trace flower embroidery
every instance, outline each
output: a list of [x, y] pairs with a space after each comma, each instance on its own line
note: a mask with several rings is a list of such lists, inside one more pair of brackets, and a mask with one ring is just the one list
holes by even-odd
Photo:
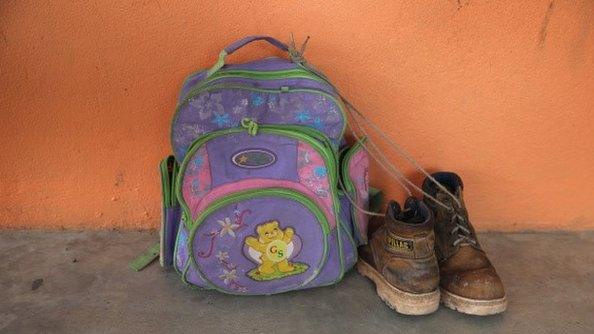
[[223, 251], [219, 251], [215, 256], [219, 261], [223, 262], [230, 258], [228, 252]]
[[[228, 234], [236, 238], [235, 231], [240, 229], [246, 226], [244, 219], [247, 215], [251, 213], [251, 210], [248, 209], [240, 210], [236, 207], [234, 211], [235, 216], [232, 221], [231, 218], [227, 217], [222, 220], [218, 220], [219, 229], [214, 228], [208, 233], [204, 233], [201, 235], [209, 240], [207, 244], [208, 246], [206, 249], [198, 252], [197, 256], [201, 258], [207, 258], [211, 257], [214, 251], [216, 242], [219, 237], [222, 237]], [[222, 260], [216, 255], [220, 262], [226, 262], [226, 260]], [[222, 253], [221, 256], [225, 256]]]
[[202, 166], [204, 162], [204, 158], [201, 156], [197, 156], [194, 160], [193, 165], [194, 163], [194, 169], [198, 169]]
[[221, 113], [225, 110], [222, 104], [222, 93], [215, 93], [213, 94], [202, 94], [198, 97], [194, 98], [190, 101], [190, 105], [196, 109], [197, 109], [199, 117], [202, 120], [209, 118], [212, 114]]
[[236, 236], [234, 231], [241, 225], [233, 223], [232, 223], [230, 218], [228, 217], [227, 217], [223, 219], [225, 220], [220, 220], [217, 222], [221, 227], [220, 233], [220, 237], [222, 237], [226, 235], [227, 234], [233, 237], [237, 237]]
[[316, 100], [316, 104], [321, 107], [325, 106], [328, 103], [326, 97], [324, 95], [320, 94], [317, 98]]
[[233, 114], [239, 114], [243, 112], [243, 108], [240, 106], [234, 106], [232, 110]]
[[264, 102], [264, 98], [261, 95], [256, 93], [252, 93], [250, 98], [252, 106], [258, 107], [259, 106], [263, 105], [265, 101]]
[[223, 269], [223, 274], [222, 274], [218, 277], [223, 280], [226, 285], [230, 284], [230, 283], [235, 281], [238, 277], [236, 274], [236, 269], [226, 270], [228, 269]]
[[295, 117], [295, 121], [302, 122], [300, 123], [306, 122], [311, 119], [309, 112], [305, 111], [299, 111], [301, 112], [297, 112]]
[[309, 151], [305, 150], [300, 150], [298, 154], [298, 168], [300, 168], [300, 169], [311, 163]]
[[300, 142], [298, 152], [298, 170], [300, 182], [322, 199], [327, 203], [329, 207], [333, 206], [330, 194], [331, 194], [328, 181], [329, 173], [328, 167], [324, 165], [323, 158], [308, 145], [302, 145]]
[[267, 103], [268, 109], [272, 112], [274, 112], [276, 109], [276, 104], [273, 102], [271, 101]]
[[313, 127], [321, 131], [324, 130], [324, 125], [320, 117], [316, 117], [313, 122]]
[[318, 196], [323, 197], [328, 197], [328, 195], [329, 195], [327, 190], [321, 187], [319, 187], [315, 189], [315, 192]]
[[222, 127], [229, 124], [230, 122], [230, 118], [228, 114], [215, 114], [213, 119], [212, 122], [213, 123], [217, 125], [218, 127]]
[[249, 103], [248, 99], [244, 98], [239, 101], [238, 105], [235, 105], [232, 109], [232, 113], [236, 115], [240, 114], [244, 114], [246, 112], [246, 108], [249, 104]]
[[204, 133], [204, 128], [203, 128], [197, 124], [183, 124], [182, 127], [183, 131], [190, 135], [194, 137], [196, 137]]
[[314, 175], [318, 178], [322, 178], [327, 176], [327, 170], [326, 168], [322, 166], [317, 166], [319, 167], [315, 167], [313, 173], [314, 171]]
[[192, 194], [197, 195], [201, 194], [200, 193], [200, 183], [199, 179], [193, 179], [191, 183], [191, 190]]

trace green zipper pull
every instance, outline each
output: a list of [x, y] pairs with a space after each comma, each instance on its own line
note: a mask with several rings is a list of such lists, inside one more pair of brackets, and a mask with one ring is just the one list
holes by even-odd
[[259, 125], [252, 119], [250, 118], [243, 118], [241, 122], [242, 127], [246, 129], [249, 135], [254, 136], [257, 134]]

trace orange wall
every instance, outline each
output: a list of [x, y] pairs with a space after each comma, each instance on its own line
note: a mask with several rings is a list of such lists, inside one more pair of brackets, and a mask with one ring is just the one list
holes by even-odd
[[[306, 57], [328, 74], [354, 103], [430, 169], [457, 170], [465, 179], [467, 202], [477, 229], [594, 229], [594, 1], [383, 1], [383, 5], [360, 1], [238, 1], [232, 2], [147, 0], [143, 1], [12, 1], [0, 1], [0, 138], [3, 149], [0, 161], [0, 226], [12, 228], [156, 228], [159, 217], [158, 161], [170, 151], [168, 135], [170, 121], [181, 82], [193, 70], [212, 65], [221, 47], [245, 35], [265, 33], [285, 39], [294, 31], [298, 39], [311, 35]], [[230, 58], [239, 62], [276, 52], [260, 43]], [[374, 183], [387, 187], [390, 196], [404, 197], [396, 185], [388, 185], [385, 176], [373, 174]], [[419, 178], [409, 167], [406, 171], [418, 182]]]

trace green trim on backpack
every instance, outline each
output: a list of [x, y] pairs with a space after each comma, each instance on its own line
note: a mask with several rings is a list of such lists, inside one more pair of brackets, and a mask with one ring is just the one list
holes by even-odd
[[220, 69], [225, 65], [225, 59], [227, 55], [227, 52], [224, 50], [222, 50], [219, 54], [217, 62], [207, 71], [207, 78], [216, 72]]
[[166, 208], [170, 208], [178, 205], [177, 198], [175, 194], [175, 185], [178, 173], [179, 167], [179, 163], [175, 159], [174, 155], [169, 155], [166, 159], [162, 160], [159, 167], [160, 167], [163, 206]]
[[129, 264], [129, 268], [137, 272], [143, 269], [152, 263], [159, 255], [160, 247], [160, 243], [156, 243], [150, 247], [144, 252], [136, 258], [131, 262]]

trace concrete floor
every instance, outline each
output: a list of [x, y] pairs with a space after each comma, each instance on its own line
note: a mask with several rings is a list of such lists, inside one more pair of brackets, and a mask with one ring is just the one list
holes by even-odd
[[129, 261], [158, 238], [154, 232], [60, 232], [2, 231], [0, 235], [0, 252], [5, 258], [0, 264], [0, 333], [154, 333], [177, 332], [212, 333], [406, 333], [429, 332], [446, 333], [487, 332], [516, 333], [594, 333], [594, 232], [564, 233], [483, 234], [479, 237], [506, 284], [509, 302], [506, 314], [483, 318], [463, 315], [442, 307], [433, 315], [417, 317], [402, 316], [395, 313], [377, 298], [373, 285], [355, 272], [350, 273], [336, 286], [265, 297], [233, 297], [214, 292], [194, 290], [185, 286], [173, 272], [164, 272], [156, 263], [138, 274], [126, 268]]

